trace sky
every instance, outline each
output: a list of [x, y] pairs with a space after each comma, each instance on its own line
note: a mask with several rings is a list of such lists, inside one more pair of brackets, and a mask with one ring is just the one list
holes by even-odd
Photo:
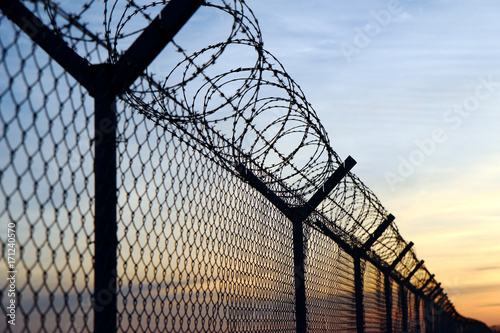
[[489, 325], [500, 324], [500, 170], [500, 34], [500, 1], [348, 1], [247, 0], [258, 20], [263, 34], [264, 47], [277, 57], [291, 76], [300, 86], [317, 113], [329, 136], [332, 146], [344, 160], [349, 154], [358, 162], [353, 170], [375, 193], [384, 205], [396, 218], [396, 223], [405, 239], [414, 242], [416, 252], [443, 287], [460, 314], [483, 321]]

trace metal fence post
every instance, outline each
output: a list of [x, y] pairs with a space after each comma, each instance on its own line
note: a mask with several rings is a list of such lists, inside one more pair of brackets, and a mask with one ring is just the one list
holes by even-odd
[[392, 315], [392, 288], [391, 281], [389, 276], [386, 272], [384, 275], [384, 288], [385, 292], [386, 312], [386, 331], [387, 333], [391, 333], [393, 332]]
[[355, 293], [356, 315], [356, 319], [357, 333], [364, 333], [365, 331], [364, 307], [363, 302], [363, 274], [364, 276], [363, 268], [361, 265], [361, 260], [359, 255], [353, 255], [354, 267], [354, 277]]
[[296, 207], [291, 207], [265, 185], [264, 183], [242, 164], [237, 165], [236, 169], [242, 177], [248, 181], [252, 186], [260, 192], [278, 208], [292, 222], [293, 230], [294, 273], [295, 285], [296, 333], [307, 333], [307, 314], [306, 299], [305, 276], [305, 264], [303, 223], [333, 189], [347, 174], [354, 166], [356, 162], [353, 158], [349, 156], [342, 165], [337, 168], [320, 189], [318, 189], [305, 205]]
[[109, 64], [91, 66], [91, 70], [95, 78], [95, 136], [94, 140], [95, 148], [94, 170], [95, 194], [95, 227], [94, 288], [93, 302], [94, 308], [94, 332], [117, 332], [117, 284], [117, 274], [116, 270], [117, 262], [116, 252], [117, 244], [117, 189], [116, 174], [117, 170], [116, 153], [116, 98], [110, 89], [113, 76], [113, 66]]
[[405, 332], [409, 332], [408, 327], [408, 296], [406, 288], [402, 285], [399, 285], [399, 292], [401, 300], [402, 308], [402, 331]]
[[434, 316], [434, 310], [433, 301], [429, 299], [425, 300], [424, 317], [426, 324], [426, 333], [434, 333], [434, 327], [435, 323]]
[[304, 253], [304, 245], [303, 224], [301, 220], [293, 220], [293, 239], [294, 261], [295, 292], [296, 323], [296, 331], [299, 333], [306, 333], [307, 331], [306, 297], [305, 286], [305, 276]]

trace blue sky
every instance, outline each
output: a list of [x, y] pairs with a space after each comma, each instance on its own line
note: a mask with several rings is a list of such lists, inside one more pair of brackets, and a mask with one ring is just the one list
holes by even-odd
[[419, 256], [442, 283], [461, 314], [483, 320], [489, 324], [500, 323], [500, 206], [498, 202], [500, 195], [500, 113], [500, 3], [493, 1], [358, 1], [354, 2], [278, 0], [270, 2], [250, 0], [248, 4], [258, 18], [263, 34], [264, 46], [281, 61], [289, 73], [301, 87], [312, 104], [328, 133], [333, 147], [343, 158], [352, 155], [358, 163], [353, 170], [377, 195], [388, 210], [395, 215], [397, 224], [406, 239], [414, 241]]

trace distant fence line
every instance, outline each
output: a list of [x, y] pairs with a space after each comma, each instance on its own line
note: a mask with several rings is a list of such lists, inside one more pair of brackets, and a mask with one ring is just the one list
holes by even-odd
[[57, 5], [49, 0], [28, 2], [2, 0], [0, 22], [0, 143], [0, 202], [2, 265], [8, 277], [0, 281], [1, 310], [6, 319], [0, 322], [1, 331], [195, 332], [490, 332], [485, 324], [459, 315], [440, 284], [417, 256], [412, 244], [402, 238], [392, 217], [372, 191], [351, 172], [356, 163], [351, 157], [343, 160], [332, 150], [326, 131], [300, 89], [276, 58], [265, 50], [257, 20], [244, 1], [170, 0], [139, 6], [133, 1]]

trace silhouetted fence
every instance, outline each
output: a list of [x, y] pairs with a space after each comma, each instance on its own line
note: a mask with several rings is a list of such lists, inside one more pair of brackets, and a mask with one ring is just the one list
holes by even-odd
[[398, 231], [393, 219], [374, 195], [351, 171], [356, 162], [350, 157], [342, 161], [331, 148], [326, 133], [305, 96], [276, 59], [264, 49], [257, 21], [243, 1], [204, 3], [199, 0], [171, 0], [140, 6], [133, 1], [57, 5], [51, 1], [27, 2], [1, 0], [0, 25], [0, 178], [0, 202], [2, 271], [7, 273], [0, 281], [2, 331], [137, 332], [490, 332], [483, 323], [459, 316], [439, 284]]

